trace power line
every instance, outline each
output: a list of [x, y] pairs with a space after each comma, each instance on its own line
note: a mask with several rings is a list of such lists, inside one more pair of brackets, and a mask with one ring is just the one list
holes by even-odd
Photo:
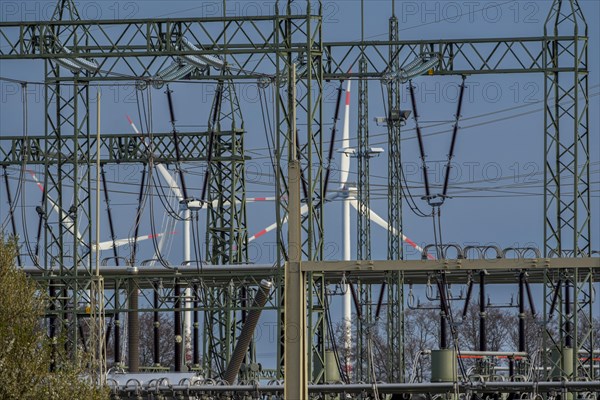
[[[528, 174], [510, 175], [487, 179], [463, 181], [455, 182], [453, 185], [454, 189], [459, 189], [465, 191], [489, 191], [510, 188], [536, 188], [543, 187], [542, 180], [537, 180], [529, 182], [518, 182], [509, 184], [493, 186], [473, 187], [464, 186], [488, 182], [493, 183], [506, 180], [525, 178], [542, 175], [543, 171], [534, 173]], [[169, 187], [155, 180], [154, 184], [162, 193], [154, 195], [165, 198], [169, 197], [165, 192]], [[406, 187], [410, 189], [420, 188], [420, 182], [416, 181], [406, 180]], [[132, 186], [130, 182], [121, 182], [107, 179], [107, 183], [114, 185]], [[135, 195], [134, 191], [111, 189], [111, 193]], [[375, 191], [387, 188], [386, 184], [376, 184], [372, 184]], [[260, 185], [272, 186], [273, 182], [253, 182], [253, 184]], [[171, 216], [178, 213], [170, 206], [165, 205], [165, 209], [170, 211]], [[34, 179], [24, 178], [24, 182], [34, 183]], [[9, 180], [20, 181], [16, 177], [9, 175]], [[600, 170], [594, 170], [589, 172], [594, 175], [600, 173]], [[600, 165], [600, 162], [592, 162], [589, 166], [595, 166]], [[198, 191], [201, 188], [190, 186], [190, 189]], [[562, 184], [566, 187], [572, 186], [569, 182]], [[191, 175], [201, 175], [200, 173], [188, 172]], [[266, 177], [272, 178], [273, 176], [269, 174], [262, 174]], [[266, 190], [263, 193], [274, 193], [274, 191]], [[433, 187], [441, 187], [440, 184], [434, 184]], [[591, 182], [592, 186], [600, 182]], [[374, 176], [383, 179], [386, 177], [380, 176]], [[252, 192], [261, 193], [258, 189]], [[71, 186], [63, 185], [67, 188]], [[8, 169], [12, 169], [9, 165]], [[407, 184], [412, 183], [412, 185]]]

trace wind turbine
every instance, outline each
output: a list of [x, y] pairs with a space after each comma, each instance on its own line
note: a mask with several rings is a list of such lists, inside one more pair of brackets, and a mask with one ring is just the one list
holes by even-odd
[[[338, 151], [341, 153], [340, 172], [340, 189], [331, 199], [342, 198], [342, 252], [343, 260], [347, 261], [351, 260], [351, 207], [359, 213], [363, 212], [368, 214], [370, 220], [387, 231], [391, 230], [389, 224], [381, 217], [365, 204], [359, 202], [356, 196], [357, 189], [348, 182], [351, 156], [372, 156], [377, 155], [383, 152], [383, 148], [369, 148], [369, 154], [362, 155], [358, 154], [357, 150], [350, 147], [349, 127], [350, 123], [351, 79], [347, 82], [344, 122], [342, 136], [342, 148]], [[352, 313], [352, 299], [350, 287], [347, 283], [344, 288], [343, 308], [344, 338], [344, 342], [346, 354], [349, 354], [352, 346], [351, 329]], [[423, 249], [413, 241], [401, 232], [396, 231], [393, 227], [391, 233], [395, 235], [399, 235], [403, 241], [422, 253]], [[346, 359], [346, 365], [349, 366], [349, 359]]]
[[[349, 80], [346, 87], [345, 109], [342, 139], [342, 148], [338, 151], [341, 155], [340, 170], [340, 185], [337, 191], [326, 197], [326, 203], [338, 200], [342, 200], [342, 260], [351, 260], [351, 207], [358, 212], [367, 212], [371, 221], [385, 230], [400, 236], [403, 241], [418, 251], [422, 253], [423, 249], [407, 236], [393, 228], [391, 229], [387, 222], [365, 204], [359, 203], [355, 196], [356, 188], [348, 182], [350, 167], [350, 157], [357, 154], [357, 150], [350, 147], [350, 115], [351, 93], [351, 81]], [[352, 345], [351, 331], [352, 319], [352, 299], [348, 284], [344, 287], [343, 310], [344, 346], [348, 355]], [[273, 223], [250, 237], [247, 241], [251, 242], [255, 240], [277, 228], [277, 223]], [[371, 147], [370, 151], [372, 155], [381, 153], [384, 149]], [[308, 213], [308, 205], [304, 204], [300, 211], [302, 215]], [[287, 224], [287, 215], [280, 223]], [[349, 365], [348, 359], [345, 365]], [[265, 198], [274, 200], [276, 198]], [[433, 257], [428, 255], [429, 259]]]
[[[182, 189], [175, 178], [174, 172], [169, 171], [165, 165], [161, 163], [154, 163], [154, 165], [166, 183], [170, 192], [178, 203], [178, 211], [177, 216], [171, 216], [168, 220], [165, 230], [167, 232], [174, 232], [178, 221], [183, 221], [183, 264], [188, 263], [192, 261], [191, 256], [191, 226], [192, 220], [191, 215], [192, 211], [197, 212], [208, 208], [209, 204], [216, 208], [219, 204], [219, 199], [216, 199], [211, 202], [204, 202], [200, 200], [191, 198], [186, 199]], [[192, 328], [192, 320], [191, 316], [190, 305], [186, 305], [184, 321], [184, 334], [186, 338], [191, 336]], [[155, 254], [152, 263], [153, 265], [155, 259], [162, 259], [161, 255], [164, 248], [167, 243], [167, 237], [161, 234], [161, 238], [156, 247]], [[250, 203], [268, 201], [274, 201], [276, 197], [256, 197], [254, 198], [246, 198], [246, 203]], [[131, 118], [127, 115], [127, 119], [133, 131], [138, 135], [143, 136]], [[191, 290], [186, 288], [185, 295], [186, 300], [191, 298]], [[149, 144], [144, 136], [144, 144], [148, 150]], [[230, 205], [230, 201], [225, 201], [224, 206], [226, 207]], [[248, 241], [250, 241], [261, 235], [256, 236]]]
[[[154, 163], [154, 165], [168, 185], [170, 193], [174, 196], [178, 203], [178, 209], [177, 216], [171, 215], [167, 222], [167, 230], [171, 231], [175, 229], [176, 225], [179, 220], [183, 220], [183, 264], [191, 262], [191, 210], [197, 211], [205, 207], [200, 200], [193, 199], [186, 199], [182, 190], [174, 177], [164, 165], [160, 163]], [[184, 293], [186, 305], [185, 306], [186, 310], [184, 313], [184, 329], [185, 357], [187, 358], [188, 351], [191, 343], [187, 338], [191, 337], [192, 329], [192, 318], [190, 307], [191, 290], [187, 288]], [[152, 265], [157, 258], [163, 262], [162, 252], [166, 242], [163, 236], [156, 247]], [[138, 135], [143, 136], [131, 118], [127, 115], [127, 119], [134, 132]], [[147, 137], [144, 137], [144, 142], [147, 149], [150, 147], [147, 141]], [[172, 122], [174, 125], [174, 118], [172, 114]]]
[[[95, 243], [91, 244], [92, 249], [101, 251], [105, 250], [109, 250], [115, 247], [119, 247], [130, 244], [135, 240], [136, 242], [152, 239], [158, 237], [164, 237], [167, 232], [161, 233], [112, 240], [99, 243], [97, 247]], [[61, 209], [55, 201], [49, 196], [47, 198], [49, 203], [54, 211], [55, 212], [60, 215], [61, 219], [65, 221], [64, 224], [68, 231], [72, 234], [76, 234], [80, 241], [82, 239], [81, 235], [74, 223], [73, 219]], [[35, 173], [31, 170], [26, 170], [31, 176], [38, 188], [43, 192], [45, 192], [44, 186], [39, 180]], [[169, 232], [168, 233], [172, 234], [175, 232]]]
[[[207, 208], [209, 202], [205, 202], [195, 199], [185, 199], [182, 191], [176, 180], [168, 169], [162, 163], [155, 163], [153, 164], [166, 182], [170, 191], [178, 202], [180, 206], [179, 211], [179, 218], [170, 218], [166, 231], [173, 232], [179, 219], [184, 221], [184, 262], [190, 262], [190, 237], [191, 219], [189, 215], [190, 210], [198, 211]], [[252, 203], [268, 201], [275, 201], [276, 197], [254, 197], [252, 198], [246, 198], [246, 203]], [[249, 242], [254, 240], [275, 228], [278, 224], [274, 224], [266, 229], [249, 238]], [[142, 135], [133, 121], [127, 115], [127, 119], [134, 132], [139, 135]], [[158, 244], [157, 249], [160, 252], [163, 248], [166, 242], [162, 239]], [[209, 203], [214, 207], [218, 206], [220, 199], [216, 199]], [[308, 206], [303, 206], [302, 209], [305, 214]], [[231, 203], [228, 201], [223, 204], [228, 207]]]
[[[390, 228], [387, 222], [364, 204], [360, 204], [355, 197], [356, 188], [349, 185], [348, 180], [350, 168], [350, 156], [356, 154], [356, 150], [350, 148], [349, 132], [351, 80], [347, 84], [344, 124], [342, 142], [341, 172], [340, 187], [338, 192], [326, 197], [326, 202], [342, 199], [342, 228], [343, 260], [351, 259], [350, 212], [351, 207], [360, 212], [367, 212], [372, 222], [395, 235], [400, 235], [402, 240], [420, 252], [423, 252], [422, 248], [402, 233]], [[183, 194], [176, 181], [163, 164], [156, 163], [157, 170], [163, 177], [168, 184], [170, 190], [181, 206], [178, 214], [180, 218], [171, 218], [168, 223], [168, 231], [173, 231], [178, 219], [184, 220], [184, 261], [190, 261], [190, 208], [197, 211], [207, 207], [207, 203], [196, 200], [185, 199]], [[351, 324], [352, 300], [350, 290], [345, 290], [343, 311], [345, 331], [345, 345], [346, 349], [351, 349]], [[430, 69], [430, 64], [437, 62], [420, 57], [406, 67], [407, 74], [399, 77], [390, 76], [389, 79], [403, 79], [421, 74]], [[212, 58], [189, 56], [180, 61], [202, 68], [214, 67], [223, 68], [225, 62], [216, 58]], [[171, 72], [181, 75], [190, 72], [180, 64], [174, 65], [169, 68], [168, 77], [159, 75], [160, 81], [163, 82], [176, 79]], [[248, 238], [248, 242], [252, 242], [276, 228], [278, 224], [274, 223]], [[184, 37], [181, 44], [189, 50], [200, 51]], [[267, 198], [246, 199], [247, 203], [262, 201], [275, 201], [274, 197]], [[166, 237], [162, 237], [157, 247], [158, 256], [166, 241]], [[131, 119], [127, 117], [132, 129], [139, 135], [141, 134]], [[300, 209], [301, 214], [306, 214], [309, 206], [305, 204]], [[380, 153], [384, 150], [374, 148], [370, 150], [372, 154]], [[281, 221], [282, 225], [287, 222], [287, 216]], [[186, 312], [186, 321], [191, 321]], [[188, 330], [186, 323], [186, 335]]]

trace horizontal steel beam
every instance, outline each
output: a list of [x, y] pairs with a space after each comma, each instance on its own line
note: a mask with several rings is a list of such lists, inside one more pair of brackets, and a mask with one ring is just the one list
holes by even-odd
[[[172, 279], [177, 278], [190, 281], [202, 279], [207, 282], [227, 282], [233, 279], [242, 280], [250, 278], [257, 281], [277, 275], [281, 269], [275, 268], [271, 265], [223, 265], [219, 266], [202, 263], [197, 266], [193, 262], [191, 265], [181, 266], [174, 266], [170, 269], [162, 266], [138, 266], [134, 267], [116, 266], [101, 266], [99, 271], [105, 280], [105, 285], [110, 284], [110, 279], [125, 279], [129, 278], [142, 280], [161, 279]], [[53, 271], [48, 271], [32, 266], [26, 266], [21, 269], [29, 276], [36, 280], [65, 279], [82, 279], [82, 281], [89, 279], [89, 269], [80, 267], [78, 271], [77, 277], [67, 277], [54, 275]]]
[[[0, 165], [22, 165], [25, 159], [28, 164], [41, 164], [52, 163], [52, 159], [58, 159], [58, 155], [46, 152], [47, 142], [54, 143], [60, 139], [60, 146], [63, 163], [87, 160], [91, 163], [96, 163], [97, 153], [89, 154], [84, 150], [88, 147], [81, 145], [89, 140], [91, 150], [96, 151], [96, 138], [92, 134], [89, 138], [80, 136], [79, 156], [74, 157], [73, 152], [68, 150], [73, 148], [76, 138], [72, 135], [64, 135], [59, 138], [43, 136], [4, 136], [0, 137]], [[173, 163], [177, 161], [173, 133], [154, 133], [148, 138], [133, 134], [101, 134], [101, 155], [100, 162], [104, 164], [119, 163], [144, 163], [149, 161], [148, 146], [152, 149], [154, 163]], [[178, 139], [182, 162], [207, 161], [207, 148], [209, 136], [209, 132], [178, 132]], [[244, 135], [244, 130], [218, 132], [220, 136], [235, 135]], [[213, 161], [230, 161], [239, 160], [241, 157], [231, 158], [217, 158], [213, 157]], [[47, 146], [53, 149], [57, 146]]]
[[[406, 65], [422, 54], [427, 53], [440, 58], [441, 62], [438, 68], [432, 71], [430, 75], [467, 75], [513, 73], [532, 73], [579, 70], [587, 68], [586, 66], [564, 63], [558, 68], [551, 70], [544, 64], [545, 45], [555, 40], [560, 48], [572, 48], [574, 43], [588, 40], [587, 38], [571, 36], [559, 37], [531, 37], [509, 38], [424, 40], [402, 41], [330, 42], [324, 42], [325, 79], [336, 79], [354, 77], [374, 78], [382, 76], [389, 68], [389, 48], [399, 48], [394, 56], [398, 58], [401, 65]], [[348, 73], [349, 70], [358, 71], [359, 60], [365, 55], [368, 68], [366, 73]]]
[[586, 258], [551, 258], [529, 259], [482, 259], [428, 260], [380, 261], [307, 261], [301, 262], [301, 269], [305, 272], [318, 272], [322, 273], [335, 272], [379, 272], [386, 271], [419, 272], [423, 273], [441, 271], [447, 271], [486, 270], [490, 272], [523, 270], [532, 271], [542, 271], [546, 269], [597, 269], [600, 273], [600, 257]]
[[[284, 43], [275, 33], [287, 19], [297, 26], [311, 19], [321, 21], [318, 15], [289, 17], [272, 15], [255, 17], [152, 19], [138, 19], [115, 21], [8, 22], [0, 23], [0, 60], [19, 59], [93, 58], [100, 64], [101, 70], [91, 76], [78, 76], [78, 81], [93, 81], [149, 78], [170, 63], [169, 58], [200, 54], [227, 55], [229, 64], [233, 67], [227, 77], [233, 79], [256, 79], [266, 75], [271, 76], [277, 75], [275, 54], [303, 53], [307, 50], [305, 42]], [[537, 73], [541, 72], [585, 70], [586, 66], [561, 64], [560, 69], [550, 70], [544, 62], [544, 54], [549, 42], [556, 42], [560, 48], [570, 49], [578, 42], [583, 49], [588, 38], [576, 36], [564, 36], [550, 37], [539, 36], [535, 37], [513, 37], [462, 39], [400, 40], [324, 42], [322, 49], [310, 49], [313, 53], [322, 51], [324, 63], [324, 79], [337, 79], [355, 77], [379, 78], [389, 69], [389, 48], [398, 48], [396, 57], [402, 66], [425, 52], [441, 58], [440, 66], [434, 71], [434, 75], [490, 74], [503, 73]], [[368, 68], [365, 72], [349, 74], [350, 69], [358, 71], [358, 61], [364, 54]], [[181, 45], [182, 36], [191, 41], [202, 51], [192, 51]], [[94, 41], [85, 41], [85, 32], [93, 32]], [[207, 75], [193, 78], [201, 80], [223, 78]], [[62, 27], [62, 35], [57, 37], [58, 27]], [[70, 33], [64, 33], [66, 25]], [[222, 43], [225, 35], [228, 42]]]
[[[528, 281], [532, 283], [544, 283], [544, 274], [549, 269], [579, 268], [591, 270], [594, 281], [600, 281], [600, 258], [556, 258], [550, 259], [449, 260], [373, 261], [338, 261], [302, 262], [301, 267], [303, 271], [325, 273], [325, 282], [336, 284], [343, 279], [358, 280], [366, 284], [382, 284], [390, 271], [403, 271], [406, 283], [423, 284], [428, 282], [432, 273], [443, 271], [447, 272], [446, 278], [449, 283], [466, 283], [474, 270], [485, 270], [490, 274], [486, 276], [486, 282], [493, 284], [515, 284], [519, 281], [517, 271], [524, 270], [528, 271]], [[194, 264], [170, 269], [160, 266], [140, 266], [136, 268], [109, 266], [102, 266], [99, 271], [105, 279], [105, 285], [111, 285], [111, 278], [146, 280], [149, 288], [151, 279], [172, 279], [176, 277], [186, 280], [202, 280], [219, 284], [233, 280], [241, 281], [248, 279], [258, 282], [262, 279], [283, 275], [283, 269], [267, 265], [240, 265], [214, 266], [205, 264], [200, 267]], [[45, 280], [52, 279], [51, 271], [41, 270], [35, 267], [27, 266], [22, 269], [36, 280]], [[67, 278], [85, 280], [89, 278], [89, 271], [81, 269], [78, 273], [78, 278]]]

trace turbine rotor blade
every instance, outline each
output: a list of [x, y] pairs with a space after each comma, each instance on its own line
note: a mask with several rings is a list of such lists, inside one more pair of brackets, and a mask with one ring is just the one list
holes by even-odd
[[[137, 238], [137, 242], [148, 240], [157, 237], [163, 237], [167, 235], [173, 235], [176, 233], [173, 231], [171, 232], [166, 232], [160, 233], [153, 235], [152, 234], [148, 235], [138, 236]], [[114, 241], [116, 247], [120, 247], [129, 244], [133, 242], [135, 238], [131, 237], [130, 238], [120, 239]], [[98, 247], [100, 251], [104, 250], [108, 250], [113, 248], [113, 241], [101, 242]], [[97, 247], [93, 244], [94, 249]]]
[[[269, 232], [273, 230], [277, 227], [277, 222], [275, 222], [264, 229], [255, 234], [248, 238], [248, 242], [251, 242], [255, 240]], [[301, 215], [307, 214], [308, 210], [308, 205], [303, 205], [300, 210]], [[283, 219], [282, 221], [282, 225], [286, 223], [287, 223], [288, 218], [287, 214]]]
[[[345, 111], [343, 128], [342, 139], [342, 150], [348, 149], [350, 146], [349, 130], [350, 118], [350, 110], [351, 88], [351, 80], [348, 80], [346, 94]], [[349, 174], [350, 166], [350, 155], [343, 152], [341, 153], [340, 174], [341, 172], [340, 179], [341, 185], [342, 187], [346, 186]]]
[[178, 201], [184, 200], [182, 192], [179, 186], [176, 181], [163, 164], [158, 163], [154, 164], [159, 172], [163, 177], [168, 184], [170, 191], [174, 194]]
[[[49, 202], [52, 208], [60, 217], [64, 221], [64, 225], [71, 234], [76, 234], [78, 239], [82, 242], [82, 238], [80, 232], [76, 228], [73, 219], [68, 216], [52, 198], [48, 195], [46, 195]], [[26, 170], [32, 177], [34, 181], [40, 190], [45, 193], [44, 187], [39, 180], [36, 175], [32, 170]]]
[[[179, 186], [176, 181], [165, 166], [160, 163], [153, 164], [156, 166], [159, 172], [168, 183], [170, 189], [179, 201], [183, 200], [183, 195], [181, 190]], [[137, 135], [142, 135], [135, 124], [129, 116], [126, 116], [129, 123], [132, 128]], [[144, 143], [148, 148], [148, 144], [146, 143], [146, 139], [144, 136]]]
[[[168, 185], [170, 190], [177, 199], [178, 203], [184, 200], [182, 191], [177, 182], [167, 168], [162, 163], [155, 163], [156, 168]], [[167, 237], [163, 234], [156, 248], [155, 257], [158, 259], [167, 241]], [[167, 232], [174, 231], [178, 219], [170, 218], [167, 224]], [[130, 117], [127, 115], [127, 119], [130, 125], [136, 134], [141, 135], [141, 134], [137, 127]], [[149, 146], [146, 142], [147, 138], [144, 137], [144, 142], [147, 148]], [[157, 238], [160, 235], [156, 235]]]
[[[369, 219], [384, 229], [389, 231], [389, 224], [375, 212], [363, 204], [363, 209], [369, 212]], [[403, 234], [400, 235], [403, 241], [421, 253], [423, 253], [423, 249], [409, 238]], [[350, 204], [360, 213], [360, 206], [358, 201], [350, 198]], [[396, 229], [392, 228], [392, 232], [395, 236], [399, 234]], [[430, 259], [434, 259], [434, 257], [428, 254], [427, 257]]]

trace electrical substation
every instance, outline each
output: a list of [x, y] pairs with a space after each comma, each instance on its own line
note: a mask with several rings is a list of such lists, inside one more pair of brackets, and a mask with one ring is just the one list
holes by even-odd
[[[400, 1], [377, 1], [387, 14], [386, 21], [366, 19], [364, 10], [376, 2], [361, 1], [357, 20], [345, 21], [360, 40], [329, 41], [322, 1], [275, 1], [269, 13], [151, 18], [85, 19], [74, 0], [58, 0], [48, 20], [0, 22], [0, 78], [22, 88], [22, 100], [2, 103], [19, 122], [22, 132], [0, 130], [1, 213], [3, 233], [20, 237], [17, 265], [38, 282], [50, 299], [43, 322], [50, 338], [65, 338], [60, 354], [85, 360], [89, 380], [109, 387], [113, 399], [561, 399], [594, 400], [600, 397], [599, 299], [600, 257], [593, 241], [599, 211], [593, 207], [598, 179], [595, 160], [598, 127], [590, 125], [590, 75], [599, 72], [588, 52], [599, 38], [589, 37], [583, 0], [544, 1], [538, 36], [487, 38], [475, 31], [468, 38], [403, 40], [399, 21]], [[543, 85], [538, 137], [543, 137], [543, 196], [539, 197], [541, 245], [507, 246], [444, 242], [441, 213], [452, 199], [452, 159], [461, 155], [461, 118], [470, 104], [464, 99], [470, 78], [535, 75]], [[436, 139], [427, 136], [426, 104], [415, 92], [419, 82], [443, 76], [459, 80], [451, 115], [440, 181], [433, 181], [427, 158]], [[179, 85], [209, 85], [213, 89], [201, 128], [180, 126]], [[253, 197], [247, 167], [255, 154], [247, 148], [250, 133], [268, 150], [269, 197]], [[113, 85], [131, 86], [138, 115], [106, 114], [104, 89]], [[327, 207], [341, 203], [341, 256], [326, 255]], [[494, 347], [492, 340], [493, 313], [502, 307], [515, 310], [502, 324], [515, 326], [514, 346]], [[401, 150], [409, 123], [417, 141], [418, 187], [407, 182]], [[432, 314], [433, 345], [415, 347], [408, 337], [407, 318], [420, 319]], [[417, 242], [402, 218], [412, 211], [433, 226], [433, 240]], [[374, 160], [385, 161], [388, 171], [374, 171], [383, 178], [387, 215], [372, 207]], [[248, 252], [268, 234], [275, 240], [273, 262], [254, 262]], [[126, 195], [119, 191], [109, 174], [129, 166], [137, 168]], [[257, 327], [266, 318], [273, 323], [268, 357], [261, 356]], [[12, 80], [3, 66], [26, 68], [35, 62], [43, 64], [43, 74]], [[257, 203], [273, 210], [258, 234], [247, 224]], [[246, 113], [241, 85], [254, 85], [259, 96], [258, 112]], [[27, 87], [40, 86], [44, 113], [30, 112]], [[169, 130], [154, 129], [158, 100], [166, 102]], [[489, 300], [491, 290], [515, 291], [516, 299], [503, 306]], [[374, 250], [373, 229], [384, 229], [387, 253]], [[473, 346], [461, 339], [473, 306]], [[365, 26], [376, 24], [387, 33], [374, 39], [365, 34]], [[122, 134], [104, 129], [105, 121], [119, 118]], [[323, 88], [333, 86], [334, 101], [327, 106]], [[385, 132], [382, 144], [369, 137], [375, 128]], [[261, 132], [248, 132], [249, 120], [260, 121]], [[118, 204], [124, 197], [136, 204], [125, 211]], [[181, 249], [183, 256], [169, 257], [168, 247]], [[42, 132], [29, 127], [39, 120]]]

